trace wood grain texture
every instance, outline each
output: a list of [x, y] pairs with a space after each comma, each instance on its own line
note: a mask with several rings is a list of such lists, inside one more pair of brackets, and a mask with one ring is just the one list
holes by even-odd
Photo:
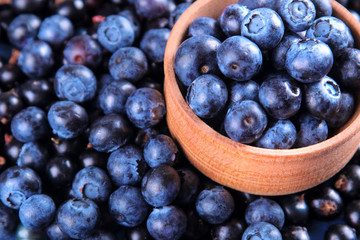
[[[218, 133], [207, 125], [193, 113], [186, 103], [178, 86], [173, 68], [175, 54], [185, 35], [188, 27], [194, 19], [200, 16], [218, 17], [226, 6], [237, 2], [237, 0], [198, 0], [182, 15], [175, 25], [171, 33], [166, 47], [164, 63], [165, 76], [164, 89], [167, 108], [167, 122], [172, 136], [178, 143], [192, 164], [208, 177], [221, 184], [237, 190], [260, 195], [280, 195], [294, 193], [311, 188], [325, 181], [334, 175], [345, 166], [358, 148], [360, 141], [360, 106], [358, 102], [354, 114], [348, 123], [341, 130], [338, 134], [323, 142], [308, 147], [286, 150], [272, 150], [255, 147], [238, 143]], [[338, 17], [348, 24], [353, 33], [357, 46], [360, 46], [360, 26], [354, 17], [336, 1], [332, 0], [334, 16]]]

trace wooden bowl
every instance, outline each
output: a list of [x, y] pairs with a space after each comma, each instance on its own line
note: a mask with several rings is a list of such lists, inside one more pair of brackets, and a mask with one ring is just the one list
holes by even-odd
[[[167, 108], [167, 123], [173, 137], [178, 143], [191, 163], [205, 175], [218, 183], [237, 190], [260, 195], [280, 195], [294, 193], [311, 188], [325, 181], [342, 169], [351, 158], [359, 146], [360, 140], [360, 105], [358, 99], [357, 100], [354, 114], [347, 124], [336, 134], [323, 142], [310, 146], [296, 149], [282, 150], [265, 149], [238, 143], [220, 134], [206, 124], [192, 112], [183, 98], [177, 82], [173, 68], [175, 55], [187, 32], [188, 27], [197, 17], [206, 16], [217, 18], [225, 7], [238, 1], [236, 0], [198, 0], [184, 12], [175, 25], [171, 33], [166, 47], [164, 63], [165, 77], [164, 89]], [[360, 46], [360, 24], [345, 8], [334, 0], [332, 0], [333, 10], [333, 15], [343, 20], [351, 29], [357, 46]]]

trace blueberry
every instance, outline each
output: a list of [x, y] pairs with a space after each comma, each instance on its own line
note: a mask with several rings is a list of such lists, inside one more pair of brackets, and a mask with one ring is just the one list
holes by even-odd
[[[16, 230], [15, 235], [15, 239], [34, 239], [45, 240], [46, 238], [46, 236], [44, 232], [42, 231], [34, 231], [24, 227], [22, 224], [19, 224]], [[12, 237], [11, 239], [13, 239]]]
[[136, 14], [135, 9], [131, 8], [126, 8], [117, 14], [128, 19], [131, 24], [134, 31], [135, 39], [140, 36], [141, 33], [142, 35], [142, 28], [140, 20], [138, 15]]
[[260, 139], [255, 142], [255, 146], [265, 148], [272, 149], [289, 149], [294, 145], [296, 138], [297, 133], [294, 125], [290, 120], [284, 119], [286, 120], [279, 120], [276, 122], [266, 130], [260, 138]]
[[22, 80], [24, 77], [18, 65], [12, 64], [7, 64], [3, 63], [2, 65], [0, 62], [0, 89], [4, 91], [7, 91], [12, 89], [13, 88], [18, 86], [19, 84], [23, 84]]
[[9, 142], [5, 143], [5, 144], [3, 148], [4, 154], [5, 159], [6, 157], [6, 161], [13, 163], [16, 163], [17, 160], [21, 151], [21, 147], [25, 144], [17, 140], [13, 137], [10, 137]]
[[27, 105], [30, 106], [34, 106], [43, 107], [48, 104], [49, 100], [50, 102], [54, 97], [54, 92], [52, 83], [46, 80], [28, 80], [19, 86], [19, 94]]
[[163, 62], [164, 60], [164, 56], [166, 44], [170, 34], [170, 29], [166, 28], [158, 28], [154, 29], [151, 29], [145, 32], [140, 42], [140, 47], [151, 61], [156, 62]]
[[232, 196], [229, 191], [227, 191], [224, 187], [220, 186], [213, 186], [213, 187], [202, 190], [199, 194], [196, 200], [195, 204], [197, 212], [202, 219], [211, 224], [219, 224], [224, 222], [230, 217], [234, 210], [235, 205], [234, 200]]
[[19, 154], [19, 156], [17, 160], [17, 165], [20, 167], [28, 167], [33, 169], [38, 172], [43, 172], [45, 169], [48, 159], [50, 155], [50, 152], [46, 145], [45, 145], [41, 142], [28, 142], [23, 145]]
[[316, 11], [316, 18], [319, 18], [325, 16], [331, 16], [332, 14], [332, 8], [331, 1], [329, 0], [312, 0], [313, 4], [315, 5]]
[[235, 102], [229, 109], [225, 117], [224, 122], [224, 128], [228, 136], [235, 141], [243, 143], [250, 143], [256, 141], [263, 133], [267, 125], [267, 116], [265, 112], [261, 106], [256, 102], [252, 100], [245, 100], [241, 102]]
[[94, 74], [90, 69], [83, 65], [68, 64], [63, 66], [57, 70], [55, 77], [54, 86], [55, 92], [58, 98], [65, 99], [76, 102], [84, 102], [93, 99], [95, 95], [97, 88], [97, 80]]
[[49, 127], [47, 121], [45, 112], [41, 109], [37, 107], [32, 106], [25, 108], [16, 114], [13, 118], [11, 122], [11, 131], [14, 137], [18, 140], [22, 142], [29, 142], [38, 140], [48, 136], [49, 131]]
[[68, 18], [77, 26], [84, 24], [85, 18], [89, 17], [88, 16], [86, 12], [87, 10], [85, 5], [83, 1], [62, 1], [64, 2], [60, 2], [55, 5], [55, 13], [62, 15]]
[[234, 218], [231, 219], [221, 224], [214, 225], [211, 230], [211, 233], [212, 239], [221, 240], [234, 240], [241, 239], [241, 237], [245, 229], [245, 223], [241, 220]]
[[159, 17], [167, 11], [167, 9], [169, 2], [168, 0], [134, 0], [134, 5], [137, 13], [140, 17], [149, 18], [154, 18]]
[[42, 189], [42, 182], [40, 178], [36, 172], [29, 168], [24, 168], [16, 166], [8, 168], [1, 173], [0, 178], [1, 187], [0, 190], [0, 199], [4, 205], [10, 208], [15, 209], [19, 209], [23, 202], [28, 198], [35, 194], [41, 193]]
[[70, 240], [70, 238], [63, 232], [60, 229], [56, 223], [57, 222], [54, 222], [48, 226], [45, 231], [46, 231], [47, 236], [49, 239], [50, 240]]
[[130, 228], [127, 229], [127, 233], [126, 236], [127, 236], [129, 240], [135, 240], [146, 239], [150, 239], [151, 237], [148, 231], [147, 232], [146, 224], [142, 224], [142, 225], [136, 227]]
[[94, 202], [89, 199], [69, 199], [59, 207], [57, 212], [56, 219], [57, 224], [61, 230], [71, 238], [80, 239], [86, 238], [88, 236], [93, 232], [95, 227], [98, 223], [100, 219], [100, 211], [98, 207]]
[[170, 29], [171, 27], [172, 29], [176, 22], [182, 14], [191, 4], [190, 2], [184, 2], [177, 4], [175, 9], [171, 12], [170, 13], [169, 20], [168, 20]]
[[103, 110], [104, 114], [119, 113], [125, 113], [125, 104], [127, 99], [136, 89], [136, 87], [131, 83], [127, 81], [115, 81], [110, 83], [110, 84], [106, 86], [99, 92], [98, 99], [100, 107]]
[[30, 42], [34, 40], [40, 27], [41, 23], [41, 19], [37, 16], [33, 14], [20, 14], [14, 18], [10, 23], [8, 27], [7, 34], [7, 36], [9, 40], [9, 42], [19, 49], [21, 49]]
[[260, 71], [262, 64], [263, 59], [261, 51], [257, 45], [253, 42], [246, 38], [241, 36], [233, 36], [228, 38], [222, 43], [217, 52], [217, 61], [220, 71], [227, 77], [237, 81], [242, 81], [249, 80], [256, 74]]
[[177, 159], [178, 151], [178, 149], [172, 138], [166, 135], [160, 134], [155, 137], [150, 139], [144, 147], [144, 158], [147, 163], [150, 167], [155, 167], [164, 164], [170, 165], [170, 166], [174, 165]]
[[102, 60], [102, 51], [101, 47], [97, 41], [93, 39], [88, 35], [79, 35], [73, 37], [67, 42], [63, 51], [64, 55], [64, 64], [79, 64], [84, 65], [91, 68], [99, 66]]
[[280, 231], [273, 225], [269, 223], [265, 222], [258, 222], [253, 224], [252, 224], [245, 229], [244, 234], [243, 234], [241, 239], [244, 240], [250, 239], [263, 240], [282, 240], [282, 237]]
[[110, 194], [111, 188], [111, 181], [106, 172], [99, 168], [94, 166], [90, 166], [82, 169], [76, 174], [74, 179], [72, 185], [73, 194], [75, 198], [87, 198], [92, 200], [96, 202], [105, 202]]
[[2, 202], [0, 202], [0, 238], [3, 239], [7, 239], [14, 231], [18, 223], [18, 215], [16, 211], [2, 204]]
[[127, 116], [134, 125], [139, 128], [145, 128], [153, 126], [157, 124], [162, 120], [166, 113], [165, 103], [163, 95], [158, 91], [154, 89], [148, 88], [139, 88], [132, 94], [128, 98], [125, 105], [126, 111]]
[[80, 168], [86, 168], [84, 167], [95, 166], [106, 170], [107, 154], [100, 152], [99, 152], [92, 148], [86, 148], [79, 156], [78, 162]]
[[335, 177], [334, 178], [334, 187], [343, 197], [351, 199], [355, 198], [360, 195], [360, 165], [352, 164], [348, 164], [345, 168], [341, 170], [339, 174]]
[[49, 45], [45, 41], [35, 40], [30, 42], [24, 46], [21, 51], [18, 58], [18, 65], [21, 69], [28, 77], [33, 78], [44, 77], [49, 73], [52, 68], [54, 64], [54, 60], [53, 51]]
[[56, 48], [60, 46], [74, 34], [74, 28], [71, 21], [67, 18], [61, 15], [53, 15], [44, 19], [40, 26], [40, 28], [38, 34], [38, 38], [48, 43], [52, 46]]
[[128, 142], [131, 136], [133, 131], [129, 123], [126, 118], [120, 115], [116, 114], [111, 114], [101, 117], [93, 122], [90, 127], [89, 141], [95, 150], [102, 152], [110, 152], [114, 151]]
[[328, 135], [328, 127], [325, 121], [326, 120], [321, 120], [315, 117], [308, 113], [302, 113], [298, 118], [297, 123], [294, 125], [298, 125], [298, 129], [296, 143], [295, 141], [294, 147], [304, 147], [318, 143], [323, 141], [327, 139]]
[[329, 73], [333, 65], [333, 54], [331, 50], [328, 45], [320, 41], [312, 39], [307, 39], [297, 42], [293, 43], [289, 49], [286, 54], [286, 58], [285, 67], [289, 75], [290, 75], [297, 80], [304, 83], [309, 83], [319, 81], [323, 77]]
[[57, 188], [63, 188], [70, 184], [71, 184], [75, 175], [77, 171], [77, 167], [75, 163], [69, 157], [65, 156], [58, 156], [49, 160], [46, 167], [46, 176], [50, 183]]
[[120, 225], [128, 227], [134, 227], [139, 225], [146, 219], [148, 215], [149, 205], [145, 201], [141, 193], [140, 189], [136, 187], [123, 185], [119, 187], [116, 191], [111, 194], [109, 200], [109, 210], [111, 214]]
[[334, 54], [334, 55], [338, 55], [344, 49], [348, 47], [352, 47], [354, 40], [351, 34], [350, 30], [343, 21], [339, 19], [332, 16], [325, 16], [319, 18], [315, 20], [313, 24], [306, 32], [306, 38], [314, 38], [321, 41], [325, 43], [330, 47]]
[[[81, 152], [87, 147], [88, 142], [87, 137], [83, 135], [79, 135], [79, 136], [75, 138], [65, 139], [54, 136], [51, 138], [51, 142], [54, 152], [55, 155], [59, 155], [72, 157], [74, 158], [78, 157]], [[88, 132], [86, 130], [86, 136]]]
[[25, 104], [24, 103], [19, 95], [14, 91], [7, 91], [9, 92], [4, 92], [0, 94], [0, 117], [3, 118], [8, 121], [12, 119], [14, 115], [23, 109]]
[[282, 18], [285, 24], [288, 29], [294, 32], [301, 32], [307, 30], [313, 23], [315, 19], [316, 15], [316, 11], [315, 6], [311, 0], [304, 0], [300, 1], [296, 0], [284, 0], [279, 2], [278, 7], [278, 12]]
[[356, 240], [359, 238], [357, 238], [355, 229], [354, 229], [349, 226], [345, 224], [334, 224], [330, 226], [325, 233], [325, 240], [337, 239], [342, 240]]
[[188, 86], [186, 97], [186, 101], [193, 112], [198, 116], [202, 118], [212, 118], [218, 115], [225, 106], [227, 102], [228, 97], [228, 93], [227, 88], [223, 80], [215, 75], [210, 74], [206, 74], [198, 77]]
[[184, 233], [186, 229], [187, 223], [187, 218], [184, 212], [179, 208], [175, 206], [166, 206], [159, 208], [154, 208], [150, 214], [146, 222], [147, 228], [149, 232], [152, 237], [158, 240], [179, 240]]
[[27, 199], [20, 207], [19, 212], [19, 217], [22, 224], [27, 228], [33, 230], [40, 230], [48, 226], [51, 222], [55, 216], [56, 208], [55, 204], [52, 198], [47, 195], [43, 194], [35, 194]]
[[177, 50], [175, 57], [174, 68], [176, 75], [182, 84], [189, 86], [195, 79], [201, 75], [206, 74], [215, 74], [219, 73], [218, 66], [216, 60], [216, 55], [221, 43], [218, 39], [210, 36], [196, 36], [188, 39], [183, 42]]
[[320, 81], [308, 84], [305, 87], [305, 100], [308, 111], [314, 116], [324, 120], [331, 119], [339, 112], [341, 101], [341, 93], [339, 85], [331, 78], [325, 75]]
[[260, 87], [259, 92], [259, 100], [261, 104], [268, 114], [273, 117], [277, 119], [286, 119], [291, 117], [295, 115], [299, 110], [301, 106], [302, 100], [302, 92], [300, 86], [297, 81], [296, 81], [286, 74], [275, 74], [273, 75], [269, 75], [263, 82]]
[[156, 207], [160, 207], [168, 205], [172, 203], [175, 199], [180, 190], [181, 184], [179, 175], [175, 169], [170, 166], [166, 165], [160, 165], [160, 166], [152, 168], [146, 173], [142, 180], [141, 187], [141, 191], [144, 198], [146, 202], [152, 206]]
[[250, 203], [247, 207], [245, 211], [245, 219], [248, 225], [261, 222], [266, 222], [270, 223], [279, 229], [280, 229], [284, 226], [285, 218], [285, 214], [283, 210], [279, 204], [275, 201], [268, 198], [262, 198], [254, 201]]
[[201, 181], [199, 176], [195, 171], [188, 167], [184, 167], [177, 169], [181, 182], [181, 187], [179, 192], [175, 201], [177, 205], [178, 204], [184, 206], [195, 203], [196, 198], [200, 189]]
[[310, 218], [310, 209], [308, 204], [305, 198], [305, 194], [298, 193], [300, 194], [292, 194], [282, 197], [279, 202], [283, 210], [284, 210], [286, 222], [288, 224], [305, 226]]
[[134, 140], [135, 144], [136, 144], [139, 146], [144, 147], [149, 140], [154, 137], [158, 135], [160, 133], [153, 127], [148, 127], [150, 128], [139, 129]]
[[188, 29], [188, 34], [190, 37], [204, 35], [209, 35], [214, 37], [220, 40], [224, 39], [224, 34], [221, 29], [219, 24], [218, 21], [213, 18], [204, 16], [200, 17], [199, 17], [193, 21], [190, 25]]
[[105, 20], [101, 22], [97, 30], [98, 40], [102, 46], [111, 52], [115, 52], [118, 48], [125, 47], [131, 46], [135, 38], [135, 34], [132, 23], [126, 18], [122, 16], [118, 15], [108, 15]]
[[290, 240], [311, 240], [308, 231], [306, 227], [298, 226], [294, 226], [290, 225], [283, 228], [281, 232], [283, 239]]
[[302, 38], [298, 35], [293, 33], [285, 33], [285, 34], [283, 38], [279, 44], [272, 50], [271, 60], [273, 61], [273, 67], [280, 71], [285, 70], [286, 55], [288, 51], [292, 44], [296, 44], [295, 43], [300, 41], [301, 39]]
[[315, 188], [313, 193], [309, 197], [309, 203], [310, 209], [314, 217], [321, 220], [328, 220], [333, 219], [340, 215], [343, 209], [344, 205], [343, 200], [340, 195], [337, 191], [330, 187], [326, 186], [322, 187]]
[[360, 230], [360, 200], [353, 200], [346, 205], [345, 210], [345, 219], [347, 224], [354, 228], [359, 232]]
[[243, 0], [238, 0], [238, 4], [246, 6], [251, 10], [259, 8], [273, 8], [275, 10], [274, 8], [276, 7], [276, 0], [265, 0], [261, 1]]
[[62, 138], [74, 138], [80, 135], [88, 125], [88, 115], [85, 109], [81, 106], [71, 101], [58, 101], [51, 105], [47, 115], [49, 123], [53, 131], [53, 133], [57, 135]]
[[339, 79], [339, 82], [344, 85], [351, 88], [351, 87], [355, 87], [356, 88], [360, 87], [360, 82], [357, 76], [360, 74], [360, 51], [359, 49], [351, 48], [345, 48], [341, 53], [338, 59], [335, 60], [334, 72], [335, 72]]
[[148, 167], [143, 157], [140, 149], [132, 145], [128, 145], [123, 147], [122, 147], [115, 151], [111, 153], [107, 162], [107, 169], [109, 174], [113, 181], [116, 186], [127, 185], [138, 185], [141, 181], [142, 178], [145, 174], [148, 168]]
[[36, 13], [44, 11], [47, 6], [48, 6], [49, 2], [45, 0], [31, 0], [24, 2], [21, 0], [15, 0], [11, 2], [12, 7], [18, 12], [34, 12]]
[[249, 12], [250, 11], [245, 5], [235, 4], [231, 4], [225, 8], [219, 18], [219, 23], [222, 30], [225, 34], [228, 37], [241, 34], [241, 23], [242, 21]]
[[148, 70], [148, 64], [147, 59], [143, 51], [136, 47], [121, 47], [117, 51], [113, 53], [109, 61], [109, 70], [112, 77], [116, 80], [125, 80], [133, 83], [137, 82], [144, 77]]
[[260, 49], [264, 50], [268, 50], [272, 49], [278, 45], [282, 38], [285, 30], [283, 22], [281, 18], [278, 13], [273, 10], [269, 8], [259, 8], [250, 11], [243, 20], [241, 24], [241, 36], [248, 38], [252, 41], [257, 44]]
[[250, 100], [257, 101], [259, 100], [258, 96], [259, 92], [259, 84], [252, 80], [247, 80], [249, 81], [239, 82], [235, 82], [231, 85], [230, 92], [230, 97], [229, 99], [230, 103], [230, 107], [233, 103], [237, 102], [240, 102], [244, 100]]

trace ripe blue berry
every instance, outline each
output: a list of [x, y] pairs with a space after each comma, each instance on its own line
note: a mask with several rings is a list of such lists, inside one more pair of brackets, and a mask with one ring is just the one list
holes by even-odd
[[175, 56], [174, 68], [176, 75], [182, 84], [189, 86], [195, 79], [201, 75], [206, 74], [215, 74], [219, 73], [219, 70], [216, 59], [216, 55], [221, 43], [219, 40], [211, 36], [196, 36], [188, 39], [183, 42], [178, 49]]
[[245, 100], [241, 102], [235, 102], [229, 109], [225, 117], [224, 122], [224, 128], [228, 136], [235, 141], [243, 143], [251, 143], [257, 140], [261, 136], [267, 125], [267, 117], [265, 112], [261, 106], [256, 102], [252, 100]]
[[309, 83], [319, 81], [323, 77], [329, 73], [333, 65], [333, 54], [331, 50], [328, 45], [323, 42], [317, 40], [311, 39], [307, 39], [296, 42], [294, 42], [289, 49], [286, 54], [286, 58], [285, 67], [289, 75], [301, 82], [305, 83]]
[[57, 211], [56, 220], [57, 224], [61, 230], [70, 237], [77, 239], [81, 239], [85, 238], [91, 234], [100, 220], [100, 212], [99, 208], [92, 200], [88, 199], [69, 199], [59, 207]]
[[88, 125], [88, 115], [85, 109], [81, 106], [71, 101], [59, 101], [50, 106], [48, 113], [48, 120], [54, 134], [56, 134], [62, 138], [74, 138], [80, 135]]
[[166, 206], [159, 208], [154, 208], [150, 214], [148, 218], [146, 223], [147, 229], [152, 237], [159, 240], [178, 240], [183, 235], [186, 230], [187, 222], [187, 218], [184, 212], [179, 208], [175, 206]]
[[228, 38], [222, 43], [217, 52], [217, 61], [220, 71], [227, 77], [237, 81], [244, 81], [249, 80], [256, 74], [260, 71], [262, 64], [263, 59], [262, 57], [262, 53], [258, 46], [253, 42], [246, 38], [241, 36], [233, 36]]
[[148, 70], [148, 66], [147, 59], [144, 53], [141, 49], [134, 47], [121, 47], [117, 51], [113, 53], [109, 61], [109, 70], [112, 77], [116, 80], [125, 80], [133, 83], [137, 82], [144, 77]]
[[224, 187], [220, 186], [215, 186], [208, 189], [205, 189], [199, 193], [196, 202], [196, 209], [199, 216], [207, 222], [211, 224], [218, 224], [222, 223], [230, 217], [234, 210], [235, 205], [234, 200], [231, 194]]
[[73, 196], [77, 198], [87, 198], [92, 200], [96, 202], [106, 202], [110, 194], [111, 188], [111, 183], [110, 179], [105, 171], [99, 168], [94, 166], [90, 166], [82, 169], [76, 174], [72, 184]]
[[112, 180], [116, 186], [127, 185], [138, 185], [141, 181], [142, 178], [145, 174], [148, 168], [148, 166], [143, 158], [141, 150], [135, 146], [131, 145], [127, 145], [122, 147], [115, 151], [111, 153], [107, 162], [107, 169], [110, 176]]
[[132, 94], [128, 98], [125, 105], [127, 115], [129, 119], [136, 127], [141, 128], [145, 128], [153, 126], [159, 123], [163, 118], [166, 112], [165, 103], [163, 95], [158, 91], [154, 89], [148, 88], [139, 88]]
[[193, 81], [188, 88], [186, 96], [186, 101], [194, 113], [198, 116], [202, 118], [212, 118], [218, 115], [225, 106], [228, 98], [228, 93], [227, 88], [224, 82], [218, 77], [215, 75], [207, 74], [200, 76]]
[[124, 185], [119, 187], [116, 191], [111, 194], [109, 200], [109, 208], [110, 214], [114, 217], [118, 224], [128, 227], [134, 227], [140, 225], [146, 218], [148, 216], [149, 206], [145, 201], [143, 197], [139, 188], [131, 186]]
[[118, 15], [111, 15], [107, 16], [105, 20], [101, 22], [97, 30], [98, 40], [102, 46], [111, 52], [115, 52], [118, 48], [125, 47], [131, 46], [135, 38], [135, 33], [132, 25], [128, 19], [122, 16]]
[[58, 98], [62, 99], [66, 99], [75, 102], [84, 102], [92, 99], [95, 95], [97, 88], [97, 81], [95, 76], [91, 70], [83, 65], [73, 64], [67, 64], [69, 65], [64, 65], [56, 71], [54, 86], [55, 92]]
[[49, 132], [49, 126], [46, 118], [46, 114], [41, 108], [31, 106], [24, 109], [17, 113], [13, 118], [11, 122], [11, 131], [14, 137], [18, 140], [22, 142], [30, 142], [38, 140], [48, 136]]
[[27, 228], [33, 230], [40, 230], [44, 228], [51, 223], [55, 215], [56, 209], [55, 203], [52, 198], [47, 195], [43, 194], [35, 194], [27, 199], [20, 207], [19, 212], [19, 217], [22, 224]]
[[249, 39], [258, 45], [259, 48], [263, 50], [268, 50], [272, 49], [278, 45], [284, 35], [285, 29], [283, 22], [281, 18], [278, 13], [273, 10], [269, 8], [258, 8], [253, 10], [252, 10], [246, 15], [241, 24], [241, 35]]

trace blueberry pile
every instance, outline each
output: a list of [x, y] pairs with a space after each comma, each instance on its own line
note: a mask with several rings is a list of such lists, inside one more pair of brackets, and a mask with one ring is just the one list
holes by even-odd
[[325, 140], [333, 135], [336, 130], [345, 125], [352, 115], [356, 99], [354, 91], [360, 87], [359, 68], [360, 50], [354, 47], [354, 39], [349, 28], [339, 19], [332, 16], [332, 8], [330, 1], [300, 0], [264, 1], [256, 3], [246, 0], [239, 0], [238, 3], [227, 6], [217, 20], [209, 17], [198, 17], [189, 26], [186, 39], [177, 50], [175, 58], [174, 69], [179, 83], [187, 88], [184, 96], [191, 110], [218, 132], [238, 142], [264, 148], [277, 149], [285, 149], [305, 147]]
[[[346, 167], [334, 177], [318, 187], [299, 193], [278, 197], [257, 196], [233, 190], [211, 181], [194, 168], [171, 137], [165, 121], [166, 109], [162, 88], [164, 50], [170, 31], [181, 14], [191, 5], [191, 1], [159, 0], [70, 0], [56, 2], [45, 0], [13, 0], [11, 4], [0, 5], [0, 240], [65, 240], [69, 239], [104, 240], [124, 239], [135, 240], [205, 240], [209, 239], [276, 240], [342, 239], [356, 240], [360, 233], [360, 149]], [[213, 88], [212, 98], [230, 105], [234, 116], [239, 115], [249, 105], [254, 118], [247, 116], [245, 124], [258, 124], [262, 129], [273, 120], [268, 117], [270, 111], [259, 102], [262, 97], [268, 102], [271, 94], [250, 78], [265, 73], [263, 59], [271, 57], [246, 37], [236, 36], [225, 41], [226, 36], [240, 33], [236, 19], [243, 18], [248, 8], [240, 5], [231, 5], [221, 28], [215, 19], [202, 19], [195, 21], [189, 32], [198, 55], [193, 63], [183, 62], [183, 67], [214, 74], [200, 74], [197, 87], [192, 87], [187, 98], [193, 104], [203, 99], [197, 88]], [[223, 48], [224, 63], [231, 52], [223, 43], [231, 45], [245, 44], [250, 51], [244, 55], [245, 62], [253, 61], [247, 65], [233, 63], [228, 70], [231, 75], [242, 66], [249, 69], [236, 77], [242, 79], [228, 92], [229, 83], [224, 83], [222, 74], [216, 62], [216, 49]], [[290, 108], [294, 113], [302, 85], [284, 73], [268, 75], [267, 85], [282, 89], [286, 87], [294, 94]], [[276, 132], [291, 137], [297, 130], [287, 117], [279, 121], [263, 135], [273, 139]], [[309, 83], [309, 100], [324, 81], [329, 91], [337, 84], [325, 75], [320, 82]], [[341, 112], [344, 118], [355, 99], [352, 94], [341, 91]], [[222, 107], [197, 108], [204, 118], [216, 119], [215, 112], [225, 113]], [[309, 113], [302, 116], [303, 132], [311, 124], [326, 125]], [[338, 63], [353, 65], [354, 52], [346, 49], [338, 56], [347, 59]], [[287, 48], [299, 37], [290, 33], [283, 44]], [[334, 126], [346, 120], [332, 118]], [[245, 141], [250, 142], [258, 134], [250, 134]], [[322, 6], [328, 1], [314, 1], [316, 6]], [[296, 140], [290, 137], [281, 144], [285, 145]], [[257, 1], [245, 1], [250, 8]], [[273, 108], [273, 115], [284, 113]], [[266, 138], [256, 144], [267, 145]], [[266, 41], [263, 48], [269, 48], [270, 41]], [[312, 39], [311, 46], [321, 43]], [[199, 35], [211, 33], [215, 37]], [[262, 1], [268, 5], [273, 1]], [[351, 73], [344, 70], [343, 75]], [[235, 133], [239, 139], [244, 137]]]

